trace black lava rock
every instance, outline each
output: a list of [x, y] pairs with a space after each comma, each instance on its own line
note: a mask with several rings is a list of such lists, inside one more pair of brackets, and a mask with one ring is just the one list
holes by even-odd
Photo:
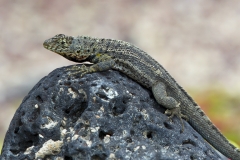
[[66, 67], [55, 70], [47, 76], [40, 80], [24, 99], [22, 103], [16, 112], [7, 131], [0, 159], [4, 160], [37, 159], [52, 159], [77, 160], [81, 159], [88, 160], [134, 160], [142, 160], [191, 159], [220, 159], [219, 155], [203, 139], [197, 132], [190, 127], [188, 123], [184, 122], [185, 130], [181, 133], [181, 124], [178, 118], [174, 118], [172, 123], [169, 121], [167, 116], [163, 114], [165, 110], [163, 107], [157, 104], [151, 92], [121, 73], [111, 70], [103, 72], [88, 74], [81, 78], [69, 76]]

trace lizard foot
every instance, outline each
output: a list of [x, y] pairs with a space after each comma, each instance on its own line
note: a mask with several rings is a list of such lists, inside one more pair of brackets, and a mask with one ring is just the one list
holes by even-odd
[[75, 65], [73, 66], [70, 68], [69, 68], [65, 70], [70, 71], [72, 72], [68, 75], [73, 76], [75, 76], [76, 75], [80, 77], [82, 77], [86, 74], [89, 73], [89, 68], [84, 65], [79, 66], [81, 67]]
[[167, 109], [165, 112], [165, 114], [169, 116], [169, 118], [168, 116], [169, 120], [173, 120], [171, 119], [175, 116], [177, 116], [181, 121], [182, 126], [181, 133], [184, 131], [184, 125], [182, 119], [188, 120], [188, 117], [187, 116], [182, 114], [181, 111], [180, 106], [179, 108], [180, 104], [180, 102], [175, 108], [171, 109]]

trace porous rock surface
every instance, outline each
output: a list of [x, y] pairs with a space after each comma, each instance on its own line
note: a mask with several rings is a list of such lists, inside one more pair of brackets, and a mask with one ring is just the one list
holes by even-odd
[[188, 125], [188, 123], [184, 122], [185, 128], [184, 132], [180, 134], [181, 126], [180, 121], [175, 117], [172, 123], [168, 120], [167, 116], [163, 114], [165, 109], [156, 103], [151, 92], [121, 73], [111, 70], [104, 72], [100, 72], [86, 75], [82, 78], [68, 76], [69, 71], [64, 70], [68, 67], [64, 67], [55, 70], [39, 81], [24, 99], [22, 103], [16, 112], [7, 131], [0, 159], [4, 160], [35, 159], [72, 160], [77, 160], [81, 159], [88, 160], [118, 160], [133, 160], [188, 159], [219, 159], [218, 154], [205, 142], [201, 136]]

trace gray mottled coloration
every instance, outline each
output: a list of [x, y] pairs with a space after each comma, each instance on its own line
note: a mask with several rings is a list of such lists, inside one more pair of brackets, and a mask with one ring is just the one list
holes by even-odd
[[107, 39], [103, 39], [81, 36], [75, 37], [59, 34], [45, 41], [43, 45], [47, 49], [57, 53], [72, 61], [79, 62], [84, 62], [88, 61], [95, 64], [90, 67], [78, 67], [76, 66], [71, 69], [71, 74], [76, 75], [81, 72], [81, 76], [88, 73], [113, 69], [117, 70], [127, 75], [147, 88], [152, 89], [153, 94], [157, 102], [167, 108], [166, 114], [171, 116], [169, 118], [176, 116], [181, 119], [184, 118], [188, 120], [189, 124], [207, 140], [210, 144], [227, 157], [236, 160], [240, 160], [240, 151], [231, 144], [227, 140], [214, 125], [200, 108], [189, 95], [185, 92], [162, 66], [145, 52], [130, 43], [118, 40]]

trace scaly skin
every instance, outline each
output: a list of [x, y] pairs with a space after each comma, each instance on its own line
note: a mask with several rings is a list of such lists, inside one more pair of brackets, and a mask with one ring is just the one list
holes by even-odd
[[72, 61], [79, 62], [83, 62], [88, 61], [94, 63], [94, 65], [87, 67], [83, 65], [82, 67], [74, 66], [71, 70], [71, 74], [81, 74], [82, 77], [85, 74], [100, 71], [104, 71], [110, 69], [115, 69], [125, 74], [133, 79], [147, 88], [152, 89], [153, 94], [157, 102], [167, 108], [165, 113], [171, 117], [176, 116], [182, 120], [182, 118], [187, 119], [190, 125], [208, 142], [219, 151], [227, 157], [233, 160], [240, 160], [240, 151], [229, 142], [220, 132], [190, 96], [185, 92], [162, 66], [145, 52], [130, 43], [118, 40], [93, 38], [82, 36], [75, 37], [59, 34], [45, 41], [43, 45], [46, 49], [50, 50]]

